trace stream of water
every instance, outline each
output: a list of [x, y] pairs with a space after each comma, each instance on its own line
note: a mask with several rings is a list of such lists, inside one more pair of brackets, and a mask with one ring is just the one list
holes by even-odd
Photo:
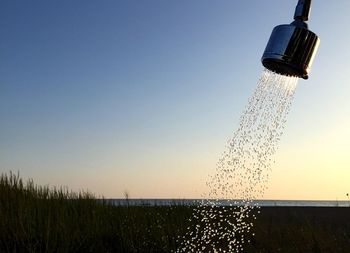
[[[268, 185], [268, 176], [274, 161], [274, 155], [285, 126], [286, 120], [297, 84], [298, 78], [280, 75], [265, 69], [262, 73], [256, 88], [247, 105], [240, 119], [238, 128], [228, 142], [225, 149], [216, 166], [215, 170], [206, 183], [208, 190], [202, 196], [205, 200], [195, 209], [192, 219], [194, 226], [189, 227], [186, 235], [179, 239], [181, 246], [176, 252], [241, 252], [246, 241], [246, 236], [251, 230], [258, 212], [251, 212], [260, 207], [254, 200], [262, 198]], [[226, 206], [221, 204], [227, 200]]]

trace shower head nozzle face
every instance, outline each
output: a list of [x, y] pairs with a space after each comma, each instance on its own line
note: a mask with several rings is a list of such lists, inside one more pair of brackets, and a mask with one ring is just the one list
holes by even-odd
[[263, 65], [270, 70], [283, 75], [294, 76], [307, 79], [313, 59], [319, 44], [319, 39], [317, 35], [304, 27], [291, 24], [292, 25], [280, 25], [274, 28], [261, 60]]

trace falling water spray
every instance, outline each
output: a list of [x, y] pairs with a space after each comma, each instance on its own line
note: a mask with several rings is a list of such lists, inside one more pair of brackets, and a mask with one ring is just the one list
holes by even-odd
[[191, 220], [191, 225], [186, 234], [178, 238], [180, 246], [176, 252], [241, 252], [245, 243], [254, 235], [251, 231], [256, 215], [259, 211], [259, 207], [254, 200], [262, 198], [267, 187], [269, 172], [274, 162], [274, 156], [284, 129], [288, 113], [290, 109], [297, 83], [299, 78], [307, 79], [309, 74], [312, 63], [319, 44], [319, 39], [316, 34], [310, 31], [306, 22], [309, 18], [311, 0], [299, 0], [295, 10], [294, 20], [291, 24], [276, 26], [273, 30], [261, 60], [265, 68], [262, 73], [256, 88], [247, 105], [240, 119], [238, 127], [227, 144], [226, 149], [219, 160], [213, 173], [206, 182], [208, 189], [203, 195], [204, 201], [194, 210]]

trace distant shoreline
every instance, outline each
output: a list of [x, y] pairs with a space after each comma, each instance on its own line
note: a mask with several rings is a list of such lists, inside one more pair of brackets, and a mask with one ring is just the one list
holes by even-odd
[[[113, 205], [128, 206], [126, 205], [137, 206], [163, 206], [180, 205], [193, 206], [198, 205], [204, 201], [207, 201], [204, 199], [163, 199], [149, 198], [151, 199], [143, 198], [132, 198], [128, 199], [118, 198], [105, 198], [104, 200], [108, 202]], [[350, 207], [350, 201], [344, 200], [340, 201], [332, 200], [254, 200], [250, 205], [255, 205], [267, 207], [325, 207]], [[233, 206], [238, 204], [236, 203], [243, 203], [239, 200], [220, 200], [216, 202], [218, 206]]]

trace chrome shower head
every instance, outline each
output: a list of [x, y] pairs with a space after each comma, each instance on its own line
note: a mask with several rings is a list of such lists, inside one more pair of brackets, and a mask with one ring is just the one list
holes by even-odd
[[319, 44], [319, 39], [317, 35], [308, 29], [307, 21], [309, 17], [310, 8], [311, 4], [311, 0], [299, 0], [294, 16], [294, 20], [291, 24], [287, 24], [276, 26], [273, 30], [263, 55], [261, 60], [263, 65], [268, 69], [272, 71], [283, 75], [294, 76], [307, 79], [313, 60]]

